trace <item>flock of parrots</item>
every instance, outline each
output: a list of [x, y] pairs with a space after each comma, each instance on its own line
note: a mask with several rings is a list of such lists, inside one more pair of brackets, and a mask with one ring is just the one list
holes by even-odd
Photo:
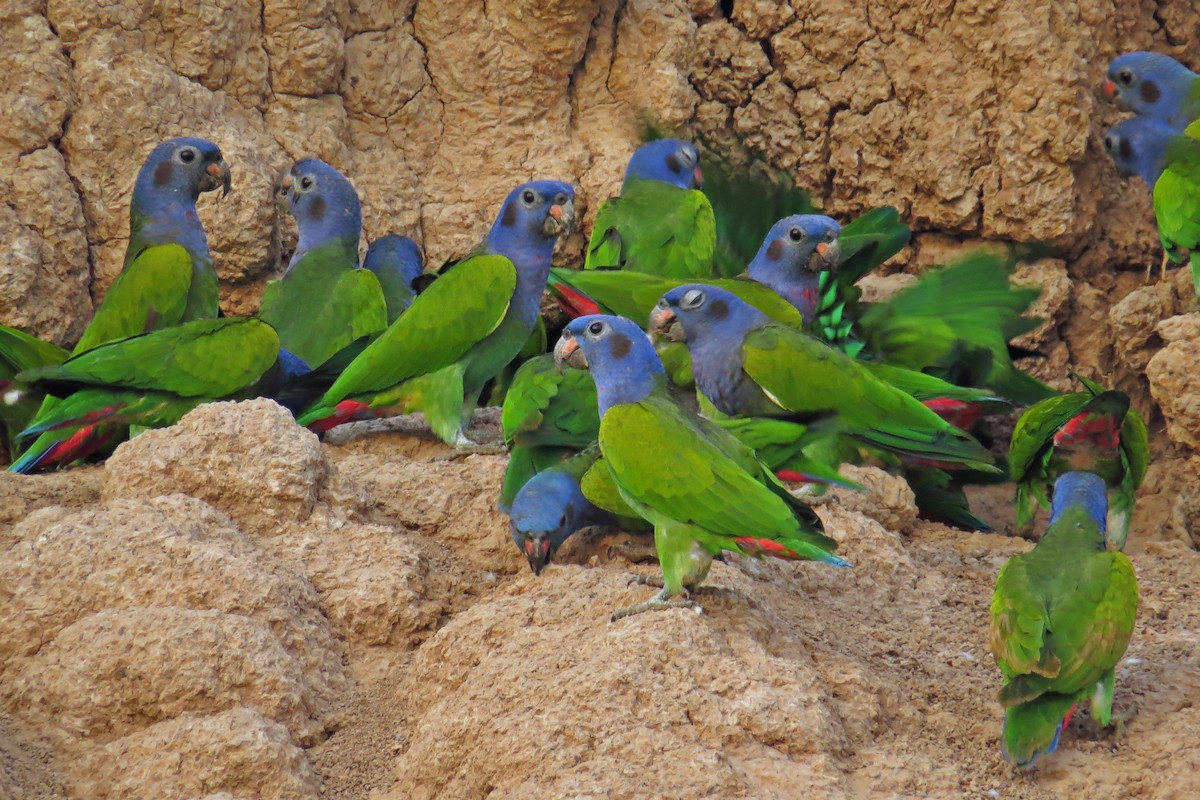
[[[1077, 375], [1082, 391], [1060, 395], [1015, 367], [1012, 340], [1040, 322], [1024, 314], [1039, 292], [1009, 284], [1020, 249], [980, 251], [932, 271], [885, 302], [863, 303], [855, 282], [908, 244], [909, 231], [891, 207], [872, 210], [845, 226], [811, 211], [804, 193], [754, 164], [713, 161], [702, 192], [699, 149], [677, 138], [651, 140], [632, 154], [619, 195], [599, 208], [581, 270], [551, 267], [556, 241], [574, 225], [574, 189], [558, 181], [525, 182], [507, 195], [486, 238], [463, 260], [427, 272], [418, 245], [396, 234], [373, 241], [360, 267], [361, 208], [352, 184], [318, 159], [297, 161], [278, 186], [298, 226], [298, 245], [284, 275], [266, 287], [258, 317], [221, 317], [216, 274], [196, 205], [200, 193], [231, 189], [230, 171], [215, 143], [176, 137], [153, 149], [135, 180], [125, 263], [76, 347], [70, 352], [11, 328], [0, 329], [0, 417], [14, 472], [46, 470], [104, 454], [141, 429], [171, 425], [202, 402], [266, 396], [289, 408], [301, 425], [320, 433], [347, 422], [421, 411], [433, 433], [462, 452], [481, 450], [464, 432], [481, 397], [502, 407], [501, 425], [510, 456], [499, 503], [532, 570], [539, 574], [566, 538], [586, 526], [611, 525], [652, 532], [663, 574], [660, 593], [612, 617], [695, 604], [689, 597], [723, 551], [849, 567], [807, 502], [829, 485], [861, 489], [838, 472], [844, 462], [878, 464], [908, 479], [923, 515], [968, 529], [988, 529], [967, 507], [964, 485], [1015, 481], [1018, 527], [1029, 529], [1037, 505], [1050, 509], [1050, 524], [1032, 551], [1012, 558], [999, 573], [991, 608], [991, 646], [1003, 674], [1004, 756], [1021, 767], [1054, 750], [1076, 704], [1087, 700], [1100, 726], [1111, 722], [1115, 668], [1130, 639], [1139, 595], [1132, 565], [1121, 551], [1147, 460], [1146, 427], [1125, 396]], [[1113, 61], [1102, 92], [1136, 115], [1107, 132], [1105, 146], [1123, 172], [1140, 175], [1153, 187], [1159, 230], [1169, 259], [1191, 249], [1194, 275], [1200, 268], [1200, 112], [1200, 78], [1166, 56], [1139, 51]], [[1025, 406], [1004, 460], [980, 441], [982, 418]], [[551, 353], [546, 332], [569, 318]], [[560, 310], [542, 314], [547, 288]]]

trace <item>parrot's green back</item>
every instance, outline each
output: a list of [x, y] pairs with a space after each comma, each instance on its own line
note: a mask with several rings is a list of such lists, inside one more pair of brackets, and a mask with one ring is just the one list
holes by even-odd
[[[1168, 256], [1175, 262], [1182, 260], [1181, 250], [1195, 251], [1200, 245], [1200, 120], [1189, 125], [1184, 133], [1171, 139], [1165, 150], [1163, 171], [1153, 188], [1153, 201], [1159, 236]], [[1200, 275], [1197, 270], [1197, 256], [1192, 256], [1193, 287], [1200, 293]]]
[[1046, 723], [1051, 711], [1065, 713], [1072, 703], [1090, 696], [1100, 682], [1107, 680], [1127, 648], [1133, 629], [1138, 600], [1137, 582], [1132, 565], [1122, 552], [1105, 550], [1104, 533], [1083, 506], [1071, 506], [1052, 522], [1034, 550], [1012, 557], [1000, 571], [991, 605], [991, 648], [1006, 681], [999, 697], [1006, 710], [1040, 702], [1044, 705], [1006, 716], [1005, 747], [1020, 747], [1016, 752], [1006, 749], [1007, 758], [1022, 764], [1051, 744], [1043, 737], [1057, 732]]
[[595, 385], [590, 376], [582, 370], [561, 369], [556, 365], [552, 354], [546, 354], [527, 361], [518, 369], [504, 403], [501, 414], [502, 433], [507, 444], [527, 447], [554, 446], [582, 449], [597, 438], [599, 422]]
[[0, 325], [0, 395], [6, 395], [0, 402], [0, 426], [3, 430], [3, 444], [11, 460], [19, 453], [18, 435], [35, 416], [42, 402], [43, 395], [16, 384], [14, 378], [19, 373], [39, 367], [60, 363], [69, 356], [68, 351], [49, 342], [45, 342], [18, 329]]
[[680, 188], [660, 181], [632, 179], [624, 183], [621, 196], [604, 201], [598, 212], [586, 253], [585, 268], [614, 267], [684, 280], [712, 277], [716, 235], [716, 225], [711, 203], [701, 191]]
[[113, 282], [73, 352], [78, 354], [106, 342], [155, 330], [165, 329], [193, 319], [213, 318], [218, 314], [218, 280], [211, 264], [198, 264], [184, 247], [178, 244], [162, 244], [128, 252], [126, 266]]
[[282, 348], [299, 357], [312, 367], [317, 367], [355, 340], [381, 332], [387, 325], [387, 310], [382, 289], [375, 274], [369, 270], [359, 268], [357, 262], [357, 242], [351, 237], [340, 237], [307, 251], [282, 279], [269, 283], [264, 291], [259, 317], [279, 333]]

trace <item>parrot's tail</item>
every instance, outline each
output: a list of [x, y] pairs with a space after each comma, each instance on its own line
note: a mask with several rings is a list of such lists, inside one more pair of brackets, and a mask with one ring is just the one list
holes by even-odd
[[552, 273], [548, 280], [548, 288], [560, 307], [570, 318], [574, 319], [579, 317], [603, 313], [603, 310], [598, 303], [579, 290], [573, 287]]
[[746, 536], [734, 539], [738, 547], [744, 555], [755, 557], [767, 556], [787, 560], [810, 560], [841, 567], [852, 567], [851, 563], [829, 552], [819, 544], [794, 538], [785, 538], [777, 539]]
[[297, 418], [297, 423], [316, 433], [321, 434], [346, 423], [367, 419], [372, 419], [375, 415], [371, 413], [369, 404], [363, 402], [351, 400], [343, 400], [331, 408], [322, 404], [317, 405]]
[[1075, 707], [1076, 695], [1048, 693], [1026, 703], [1006, 708], [1000, 748], [1006, 761], [1021, 769], [1031, 768], [1040, 757], [1053, 753], [1057, 749], [1061, 736]]
[[111, 427], [106, 428], [88, 425], [63, 438], [61, 434], [53, 431], [42, 434], [22, 455], [8, 467], [8, 472], [28, 474], [55, 466], [63, 466], [91, 455], [112, 440], [118, 431]]

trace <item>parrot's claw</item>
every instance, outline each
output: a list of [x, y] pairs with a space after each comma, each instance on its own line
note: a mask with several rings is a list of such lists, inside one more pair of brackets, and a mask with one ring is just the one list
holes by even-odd
[[1114, 729], [1114, 745], [1124, 737], [1125, 730], [1125, 726], [1137, 716], [1139, 709], [1136, 702], [1131, 702], [1127, 707], [1120, 711], [1114, 711], [1112, 716], [1110, 722]]
[[650, 576], [634, 573], [629, 576], [627, 587], [631, 587], [635, 585], [651, 586], [657, 588], [663, 588], [664, 584], [662, 577]]
[[646, 612], [679, 608], [692, 608], [701, 611], [700, 605], [687, 597], [686, 592], [684, 597], [679, 599], [668, 599], [667, 590], [663, 589], [651, 599], [613, 612], [610, 618], [610, 622], [615, 622], [623, 618]]

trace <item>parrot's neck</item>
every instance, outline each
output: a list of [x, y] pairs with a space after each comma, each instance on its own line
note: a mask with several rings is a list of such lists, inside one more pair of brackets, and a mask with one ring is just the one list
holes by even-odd
[[526, 325], [534, 324], [540, 309], [540, 303], [549, 275], [556, 239], [536, 235], [514, 236], [497, 235], [493, 233], [487, 240], [487, 249], [489, 253], [506, 257], [514, 264], [517, 274], [516, 284], [508, 315]]
[[1082, 524], [1091, 523], [1095, 526], [1101, 548], [1103, 547], [1106, 534], [1107, 501], [1105, 481], [1099, 476], [1090, 472], [1067, 472], [1056, 480], [1053, 492], [1050, 523], [1052, 527], [1061, 519], [1065, 521], [1075, 519]]
[[136, 201], [131, 209], [130, 222], [130, 240], [126, 256], [126, 265], [139, 253], [147, 247], [169, 244], [178, 244], [184, 247], [192, 257], [194, 264], [212, 266], [212, 261], [205, 232], [198, 216], [194, 198], [175, 196], [171, 202], [157, 207], [150, 213], [140, 212]]
[[602, 419], [607, 411], [615, 406], [638, 402], [645, 399], [658, 387], [665, 391], [666, 381], [665, 372], [656, 353], [652, 363], [645, 360], [623, 359], [614, 363], [600, 364], [598, 369], [591, 366], [597, 389], [599, 415]]
[[320, 237], [310, 236], [307, 241], [302, 234], [286, 270], [285, 275], [308, 253], [318, 248], [326, 248], [330, 254], [336, 253], [338, 259], [346, 264], [354, 267], [358, 267], [358, 251], [359, 237], [357, 233], [346, 235], [324, 235]]
[[805, 324], [810, 323], [816, 310], [819, 294], [820, 273], [803, 268], [788, 270], [777, 268], [764, 268], [756, 261], [751, 263], [747, 271], [749, 277], [759, 283], [766, 285], [793, 305], [800, 313]]

